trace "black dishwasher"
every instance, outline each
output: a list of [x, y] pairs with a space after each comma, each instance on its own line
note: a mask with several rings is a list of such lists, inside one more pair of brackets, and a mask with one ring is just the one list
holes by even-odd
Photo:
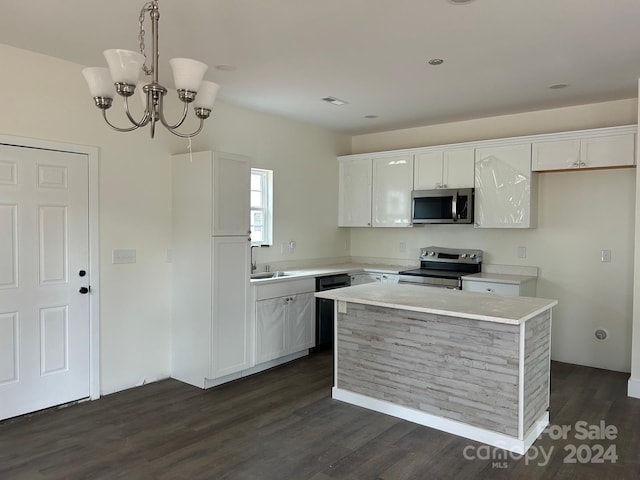
[[[329, 299], [316, 298], [316, 349], [323, 348], [329, 348], [333, 345], [334, 327], [334, 301]], [[346, 274], [339, 274], [316, 278], [316, 290], [317, 292], [350, 286], [350, 276]]]

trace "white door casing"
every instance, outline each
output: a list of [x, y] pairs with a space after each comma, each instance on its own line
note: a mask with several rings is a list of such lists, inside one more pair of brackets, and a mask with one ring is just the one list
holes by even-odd
[[[99, 383], [92, 360], [97, 352], [93, 346], [95, 324], [90, 323], [91, 295], [79, 293], [80, 288], [91, 285], [89, 241], [89, 214], [89, 154], [57, 151], [0, 144], [0, 418], [7, 418], [87, 397], [97, 398], [96, 387]], [[82, 269], [87, 274], [79, 276]]]

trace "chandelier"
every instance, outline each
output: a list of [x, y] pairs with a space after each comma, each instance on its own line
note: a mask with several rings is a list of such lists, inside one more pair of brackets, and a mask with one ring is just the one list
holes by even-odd
[[[151, 137], [153, 139], [158, 121], [172, 133], [180, 137], [189, 138], [198, 134], [203, 128], [204, 120], [208, 118], [212, 109], [219, 86], [215, 83], [202, 80], [208, 66], [201, 62], [186, 58], [175, 58], [170, 60], [176, 90], [179, 98], [183, 103], [183, 111], [179, 120], [174, 124], [170, 124], [165, 120], [163, 99], [168, 90], [158, 82], [158, 26], [160, 14], [157, 0], [152, 0], [144, 5], [139, 15], [139, 43], [140, 53], [128, 50], [112, 49], [103, 51], [109, 68], [97, 67], [88, 67], [82, 71], [96, 106], [102, 110], [103, 118], [109, 126], [120, 132], [129, 132], [150, 124]], [[129, 98], [134, 94], [141, 70], [153, 80], [142, 87], [146, 100], [145, 111], [139, 121], [134, 118], [129, 107]], [[120, 128], [111, 123], [107, 117], [107, 111], [112, 105], [115, 92], [123, 97], [125, 113], [132, 125], [126, 128]], [[193, 103], [196, 117], [200, 119], [199, 127], [193, 133], [183, 133], [176, 131], [186, 120], [189, 103]], [[147, 59], [144, 40], [145, 35], [144, 22], [147, 12], [150, 16], [152, 29], [152, 45], [151, 68], [146, 65]]]

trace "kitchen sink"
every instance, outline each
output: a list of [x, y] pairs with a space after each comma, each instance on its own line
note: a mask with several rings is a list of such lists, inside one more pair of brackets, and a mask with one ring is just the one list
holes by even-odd
[[252, 279], [263, 279], [278, 278], [293, 275], [293, 274], [281, 271], [277, 271], [273, 272], [263, 272], [251, 274], [250, 277]]

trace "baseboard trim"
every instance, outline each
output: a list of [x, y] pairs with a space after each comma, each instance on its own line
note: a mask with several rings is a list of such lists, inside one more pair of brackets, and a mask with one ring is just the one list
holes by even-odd
[[248, 369], [221, 377], [213, 379], [205, 378], [204, 381], [204, 388], [206, 389], [221, 385], [222, 384], [264, 371], [271, 368], [284, 364], [303, 357], [309, 354], [309, 349], [291, 354], [256, 365]]
[[433, 428], [519, 454], [523, 455], [543, 431], [549, 423], [549, 413], [545, 412], [541, 415], [521, 440], [515, 437], [476, 427], [442, 417], [395, 404], [338, 388], [333, 386], [332, 397], [338, 400], [416, 423], [425, 426]]
[[631, 397], [640, 399], [640, 379], [638, 379], [630, 378], [628, 382], [628, 396]]

